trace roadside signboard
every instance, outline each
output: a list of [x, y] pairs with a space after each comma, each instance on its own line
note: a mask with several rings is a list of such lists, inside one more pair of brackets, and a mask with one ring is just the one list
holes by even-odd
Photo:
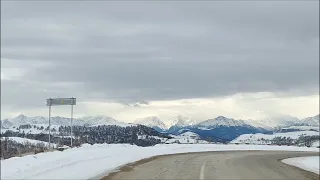
[[76, 105], [76, 98], [57, 98], [53, 99], [49, 98], [51, 99], [47, 99], [47, 106], [52, 106], [67, 105]]
[[72, 146], [73, 125], [73, 106], [76, 105], [76, 98], [72, 98], [74, 97], [70, 98], [51, 98], [47, 99], [47, 106], [49, 106], [49, 145], [51, 148], [51, 128], [50, 130], [51, 122], [51, 106], [56, 106], [67, 105], [71, 105], [71, 148]]

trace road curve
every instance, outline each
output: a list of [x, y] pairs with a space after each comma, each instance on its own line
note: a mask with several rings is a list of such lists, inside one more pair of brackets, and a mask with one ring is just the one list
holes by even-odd
[[273, 151], [226, 151], [222, 152], [214, 152], [192, 153], [169, 155], [160, 156], [142, 160], [122, 167], [119, 172], [112, 173], [101, 179], [104, 180], [131, 179], [159, 179], [163, 180], [182, 179], [190, 179], [194, 180], [199, 179], [201, 180], [206, 179], [236, 179], [240, 180], [259, 179], [264, 180], [268, 179], [281, 180], [319, 180], [319, 175], [309, 172], [300, 169], [280, 162], [280, 160], [291, 157], [308, 156], [320, 155], [318, 153]]

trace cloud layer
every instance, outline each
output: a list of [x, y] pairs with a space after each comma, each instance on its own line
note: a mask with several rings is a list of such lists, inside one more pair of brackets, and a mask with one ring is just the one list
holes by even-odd
[[9, 112], [41, 108], [45, 105], [45, 99], [52, 97], [77, 97], [79, 102], [108, 102], [126, 106], [134, 104], [134, 108], [147, 105], [151, 102], [162, 102], [178, 101], [182, 99], [205, 99], [226, 97], [241, 93], [256, 93], [265, 92], [286, 94], [292, 96], [312, 96], [319, 93], [319, 1], [246, 2], [221, 1], [205, 2], [106, 2], [98, 1], [90, 2], [18, 1], [12, 2], [6, 1], [1, 3], [1, 105]]

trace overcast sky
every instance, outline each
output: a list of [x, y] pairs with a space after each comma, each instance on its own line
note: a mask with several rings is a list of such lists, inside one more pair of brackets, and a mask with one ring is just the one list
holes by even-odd
[[[222, 115], [230, 117], [259, 119], [271, 113], [289, 114], [301, 118], [319, 114], [319, 1], [257, 1], [225, 1], [185, 1], [121, 2], [85, 1], [1, 1], [1, 118], [8, 118], [22, 113], [29, 116], [38, 115], [47, 116], [46, 98], [76, 97], [78, 102], [74, 116], [91, 115], [107, 115], [123, 121], [129, 121], [146, 116], [154, 115], [164, 119], [177, 115], [184, 115], [201, 120]], [[54, 107], [52, 115], [69, 116], [69, 107]]]

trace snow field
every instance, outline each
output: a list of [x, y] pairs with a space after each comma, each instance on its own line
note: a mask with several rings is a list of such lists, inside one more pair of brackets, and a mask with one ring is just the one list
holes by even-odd
[[271, 140], [276, 137], [289, 137], [293, 139], [297, 139], [301, 136], [303, 135], [306, 136], [319, 136], [319, 132], [313, 131], [298, 131], [294, 132], [279, 133], [269, 134], [264, 134], [260, 133], [254, 134], [245, 134], [241, 135], [232, 141], [230, 142], [233, 143], [246, 143], [244, 142], [252, 143], [257, 143], [255, 144], [262, 143], [257, 140], [263, 138], [266, 140]]
[[[22, 133], [23, 131], [26, 134], [38, 134], [42, 133], [47, 134], [49, 133], [46, 129], [48, 126], [48, 124], [31, 124], [30, 123], [31, 127], [30, 129], [16, 129], [19, 127], [12, 128], [14, 127], [11, 127], [7, 129], [1, 129], [1, 133], [5, 133], [5, 132], [10, 130], [10, 131]], [[52, 130], [55, 129], [56, 131], [56, 132], [51, 131], [51, 134], [57, 134], [57, 129], [58, 130], [60, 126], [58, 125], [51, 125], [50, 129]], [[44, 128], [43, 130], [37, 129], [38, 128], [42, 127], [41, 126]], [[34, 128], [35, 125], [36, 128]]]
[[93, 178], [98, 179], [126, 164], [154, 156], [160, 155], [193, 152], [216, 151], [249, 150], [266, 150], [301, 151], [309, 151], [318, 152], [318, 148], [293, 147], [287, 146], [275, 146], [253, 145], [228, 145], [206, 144], [195, 144], [191, 145], [183, 144], [161, 144], [150, 147], [139, 147], [134, 145], [122, 144], [100, 144], [90, 145], [86, 144], [79, 148], [68, 149], [62, 152], [58, 151], [43, 153], [21, 157], [16, 157], [4, 160], [1, 160], [1, 179], [88, 179]]

